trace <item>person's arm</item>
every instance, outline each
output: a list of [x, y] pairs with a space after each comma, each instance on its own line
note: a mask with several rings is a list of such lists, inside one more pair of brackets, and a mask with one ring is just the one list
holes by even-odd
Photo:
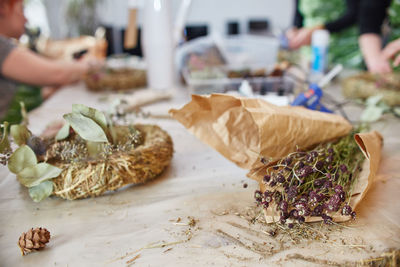
[[60, 86], [75, 82], [81, 79], [82, 75], [88, 71], [90, 65], [86, 62], [60, 62], [44, 58], [24, 48], [17, 47], [11, 51], [11, 52], [4, 61], [2, 67], [1, 72], [4, 77], [21, 82], [34, 85], [49, 86]]
[[396, 67], [400, 65], [400, 38], [391, 42], [383, 49], [382, 53], [384, 58], [388, 60], [393, 59], [394, 59], [393, 64]]
[[359, 41], [360, 48], [362, 53], [364, 57], [365, 62], [369, 71], [373, 73], [386, 73], [392, 70], [388, 61], [382, 54], [382, 41], [380, 35], [373, 33], [367, 33], [360, 36]]
[[392, 71], [388, 60], [384, 56], [382, 52], [381, 28], [383, 21], [386, 16], [386, 9], [390, 4], [390, 0], [362, 0], [360, 5], [359, 22], [360, 31], [359, 44], [362, 53], [366, 64], [369, 71], [375, 73], [384, 73]]
[[326, 23], [323, 27], [332, 33], [334, 32], [338, 32], [347, 28], [353, 25], [357, 22], [360, 0], [346, 0], [346, 10], [344, 14], [336, 20]]

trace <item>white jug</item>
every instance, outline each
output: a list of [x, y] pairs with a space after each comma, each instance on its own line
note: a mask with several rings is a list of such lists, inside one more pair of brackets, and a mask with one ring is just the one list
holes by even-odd
[[182, 0], [177, 16], [174, 27], [172, 20], [171, 10], [172, 0], [144, 0], [142, 8], [143, 15], [142, 34], [142, 47], [147, 66], [147, 72], [148, 86], [152, 89], [161, 90], [165, 90], [173, 88], [175, 84], [174, 57], [175, 48], [181, 36], [186, 18], [187, 13], [192, 0]]

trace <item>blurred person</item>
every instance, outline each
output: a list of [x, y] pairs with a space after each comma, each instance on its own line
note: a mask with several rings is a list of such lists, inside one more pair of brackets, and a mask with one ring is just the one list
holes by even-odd
[[[400, 51], [400, 13], [400, 5], [399, 1], [383, 0], [362, 0], [360, 7], [360, 31], [359, 44], [365, 60], [368, 70], [373, 73], [387, 73], [393, 71], [390, 61], [394, 59], [393, 64], [394, 68], [400, 64], [400, 57], [397, 55]], [[385, 20], [388, 22], [391, 29], [389, 33], [383, 33], [382, 28]], [[384, 42], [389, 42], [385, 47]]]
[[350, 67], [362, 67], [362, 57], [358, 47], [358, 30], [356, 26], [357, 22], [360, 0], [332, 0], [328, 1], [320, 0], [295, 0], [295, 11], [293, 27], [286, 32], [289, 44], [289, 48], [293, 49], [297, 49], [311, 44], [312, 33], [316, 30], [321, 29], [327, 29], [331, 34], [330, 57], [332, 62], [343, 64]]
[[25, 30], [25, 24], [27, 21], [24, 15], [23, 6], [23, 0], [0, 0], [0, 96], [0, 119], [4, 116], [16, 92], [18, 83], [23, 83], [42, 86], [51, 86], [58, 88], [64, 85], [76, 82], [90, 69], [90, 61], [64, 62], [47, 59], [17, 45], [15, 40], [19, 39]]

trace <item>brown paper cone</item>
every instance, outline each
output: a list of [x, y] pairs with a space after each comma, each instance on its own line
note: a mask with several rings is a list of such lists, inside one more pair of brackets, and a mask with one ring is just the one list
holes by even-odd
[[232, 162], [245, 169], [252, 169], [261, 165], [260, 157], [277, 159], [295, 150], [297, 146], [304, 148], [348, 134], [352, 127], [349, 122], [340, 116], [306, 109], [302, 107], [279, 107], [268, 103], [260, 99], [239, 98], [222, 94], [214, 94], [210, 96], [192, 95], [192, 101], [179, 110], [170, 110], [170, 114], [181, 123], [198, 138], [215, 149]]
[[[374, 131], [373, 132], [356, 134], [355, 139], [366, 158], [363, 165], [357, 181], [354, 187], [350, 205], [354, 210], [366, 194], [373, 182], [379, 166], [381, 155], [381, 150], [383, 142], [382, 136], [378, 132]], [[261, 191], [264, 192], [267, 188], [262, 181], [263, 178], [269, 165], [265, 165], [254, 169], [248, 173], [248, 177], [258, 181], [259, 182]], [[264, 212], [267, 223], [270, 223], [279, 221], [279, 214], [276, 212], [274, 207], [269, 207], [266, 211], [264, 208]], [[336, 223], [349, 220], [352, 217], [341, 215], [339, 211], [330, 215]], [[306, 222], [322, 221], [321, 217], [307, 217]]]

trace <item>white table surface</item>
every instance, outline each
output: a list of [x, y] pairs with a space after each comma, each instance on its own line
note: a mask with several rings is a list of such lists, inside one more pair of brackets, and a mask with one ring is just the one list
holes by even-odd
[[[384, 136], [383, 156], [377, 179], [357, 210], [358, 219], [344, 227], [332, 227], [329, 233], [331, 241], [305, 240], [296, 245], [290, 242], [278, 243], [280, 236], [272, 237], [268, 235], [268, 227], [260, 223], [251, 224], [247, 218], [254, 210], [253, 192], [258, 188], [256, 182], [246, 178], [247, 171], [239, 168], [190, 134], [182, 125], [171, 119], [139, 119], [138, 121], [158, 124], [171, 135], [174, 142], [174, 155], [170, 166], [158, 179], [143, 185], [133, 186], [97, 198], [69, 201], [54, 197], [35, 204], [29, 197], [28, 190], [19, 184], [15, 177], [6, 167], [0, 166], [0, 266], [229, 266], [317, 266], [321, 264], [298, 259], [290, 259], [295, 253], [338, 263], [360, 260], [379, 255], [388, 249], [400, 247], [400, 120], [388, 115], [380, 122], [373, 124], [373, 128], [379, 130]], [[106, 108], [106, 103], [99, 101], [100, 95], [86, 91], [83, 85], [74, 85], [61, 90], [39, 108], [30, 113], [30, 129], [38, 135], [50, 121], [62, 118], [62, 114], [70, 112], [72, 103], [81, 103], [102, 109]], [[22, 256], [16, 243], [20, 234], [32, 227], [46, 227], [51, 233], [51, 240], [43, 251]], [[172, 100], [146, 106], [145, 110], [155, 114], [166, 114], [170, 108], [177, 108], [189, 101], [189, 95], [180, 89]], [[354, 106], [346, 109], [354, 119], [359, 113], [359, 108]], [[187, 226], [188, 216], [194, 217], [198, 223], [193, 227]], [[330, 92], [340, 98], [337, 88], [333, 87]], [[247, 183], [248, 187], [244, 188], [242, 183]], [[278, 252], [279, 247], [284, 248]]]

